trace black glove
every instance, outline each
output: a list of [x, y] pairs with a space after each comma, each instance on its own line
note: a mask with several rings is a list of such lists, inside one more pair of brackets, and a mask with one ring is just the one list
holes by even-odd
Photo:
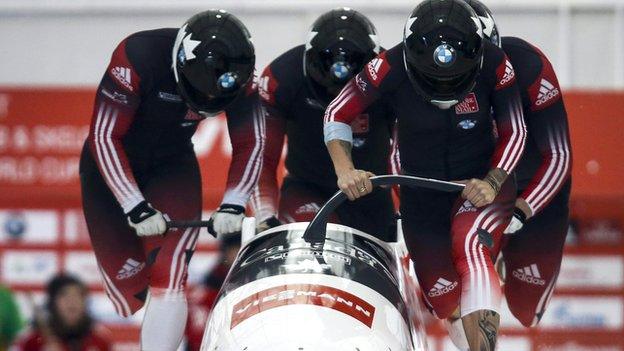
[[210, 217], [207, 229], [210, 234], [214, 236], [233, 233], [241, 231], [243, 221], [245, 213], [245, 208], [238, 205], [226, 204], [222, 204]]

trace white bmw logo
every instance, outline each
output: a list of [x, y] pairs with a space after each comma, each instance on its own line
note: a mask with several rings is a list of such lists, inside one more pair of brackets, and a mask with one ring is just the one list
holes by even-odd
[[181, 47], [178, 52], [177, 59], [178, 57], [178, 63], [182, 66], [184, 65], [186, 60], [186, 56], [184, 52], [184, 49]]
[[342, 61], [341, 61], [334, 63], [330, 68], [330, 70], [336, 79], [340, 80], [344, 80], [350, 76], [350, 72], [348, 64]]
[[235, 73], [230, 72], [226, 72], [219, 77], [218, 80], [219, 85], [224, 89], [229, 89], [233, 88], [236, 84], [236, 79], [237, 77]]
[[467, 130], [474, 128], [476, 126], [477, 122], [476, 120], [469, 119], [467, 120], [463, 120], [458, 123], [458, 127], [462, 129]]
[[441, 44], [435, 49], [434, 54], [434, 61], [438, 66], [443, 67], [448, 67], [452, 65], [455, 61], [456, 57], [456, 53], [453, 47], [447, 44]]

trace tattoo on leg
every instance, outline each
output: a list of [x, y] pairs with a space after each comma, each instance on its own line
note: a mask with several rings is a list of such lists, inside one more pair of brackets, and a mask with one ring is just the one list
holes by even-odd
[[496, 312], [489, 310], [480, 310], [463, 317], [462, 321], [466, 335], [467, 340], [471, 351], [495, 351], [497, 339], [497, 335], [500, 318]]
[[489, 310], [481, 311], [481, 315], [478, 323], [479, 325], [479, 330], [481, 334], [482, 341], [481, 346], [481, 351], [494, 351], [496, 346], [497, 336], [499, 321], [499, 317], [497, 313]]

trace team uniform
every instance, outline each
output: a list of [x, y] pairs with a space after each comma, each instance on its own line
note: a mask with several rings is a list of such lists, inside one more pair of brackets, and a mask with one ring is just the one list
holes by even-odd
[[561, 263], [564, 245], [568, 227], [569, 211], [568, 205], [570, 193], [572, 160], [566, 111], [557, 78], [550, 62], [540, 50], [524, 40], [513, 37], [502, 37], [502, 46], [516, 70], [518, 84], [521, 92], [524, 115], [528, 130], [526, 151], [516, 170], [518, 185], [518, 197], [526, 200], [534, 214], [526, 223], [521, 230], [509, 236], [503, 251], [506, 272], [505, 293], [510, 310], [522, 324], [528, 327], [536, 325], [542, 316], [553, 291]]
[[[286, 52], [274, 60], [264, 71], [259, 80], [259, 94], [266, 111], [267, 138], [266, 153], [258, 189], [252, 198], [257, 217], [262, 220], [278, 213], [281, 221], [286, 223], [310, 221], [324, 203], [338, 190], [332, 162], [323, 142], [323, 116], [326, 106], [317, 99], [304, 74], [302, 59], [305, 49], [303, 44]], [[387, 174], [394, 118], [387, 107], [377, 104], [357, 115], [351, 123], [355, 137], [352, 154], [357, 167], [379, 174]], [[389, 189], [379, 189], [371, 195], [358, 201], [346, 203], [337, 210], [337, 217], [332, 220], [387, 239], [388, 228], [393, 219], [394, 209]], [[284, 135], [288, 141], [288, 150], [285, 162], [288, 172], [279, 191], [279, 205], [276, 173], [284, 142]]]
[[[523, 152], [526, 132], [522, 114], [522, 107], [513, 67], [502, 50], [487, 41], [484, 45], [484, 59], [474, 87], [464, 100], [447, 110], [443, 110], [426, 101], [418, 95], [410, 81], [404, 62], [402, 43], [396, 46], [374, 59], [354, 78], [328, 107], [325, 117], [325, 141], [336, 139], [349, 140], [341, 135], [344, 124], [349, 124], [368, 106], [377, 101], [391, 109], [397, 119], [398, 143], [403, 174], [446, 180], [482, 179], [492, 168], [500, 168], [508, 174], [512, 173]], [[513, 177], [508, 177], [493, 203], [478, 209], [456, 195], [429, 190], [401, 187], [401, 211], [406, 243], [415, 266], [426, 304], [438, 318], [448, 318], [460, 305], [462, 317], [479, 310], [498, 311], [501, 292], [497, 275], [493, 267], [492, 259], [500, 248], [501, 236], [510, 219], [516, 192]], [[498, 138], [494, 136], [494, 124], [497, 128]]]
[[[200, 219], [202, 207], [202, 193], [200, 173], [191, 138], [204, 116], [191, 111], [177, 92], [172, 65], [172, 52], [178, 29], [167, 28], [133, 33], [118, 45], [97, 91], [90, 131], [81, 155], [80, 170], [84, 212], [92, 243], [108, 296], [120, 315], [129, 316], [143, 306], [149, 286], [178, 292], [185, 286], [188, 264], [194, 251], [198, 229], [172, 230], [161, 236], [139, 237], [127, 223], [126, 214], [138, 204], [147, 200], [167, 218], [174, 220]], [[256, 88], [250, 84], [246, 92], [225, 109], [233, 150], [226, 190], [223, 203], [244, 206], [259, 176], [264, 139], [262, 114], [258, 111]]]
[[186, 343], [186, 351], [199, 351], [201, 347], [202, 338], [213, 307], [219, 296], [219, 292], [229, 271], [230, 266], [220, 262], [210, 273], [201, 285], [195, 286], [191, 288], [188, 294], [189, 312], [185, 331]]

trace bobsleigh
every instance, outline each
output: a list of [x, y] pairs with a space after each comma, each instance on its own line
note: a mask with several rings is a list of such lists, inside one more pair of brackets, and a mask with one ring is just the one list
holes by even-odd
[[[421, 305], [417, 296], [418, 289], [413, 268], [404, 243], [400, 223], [396, 242], [383, 242], [371, 235], [343, 225], [327, 223], [328, 215], [347, 198], [343, 193], [337, 193], [321, 209], [312, 222], [285, 224], [255, 235], [255, 219], [247, 218], [243, 226], [243, 245], [224, 283], [205, 329], [201, 351], [328, 351], [332, 350], [359, 351], [418, 351], [427, 349]], [[381, 176], [371, 178], [374, 185], [398, 184], [433, 188], [445, 191], [458, 191], [458, 184], [407, 176]]]

